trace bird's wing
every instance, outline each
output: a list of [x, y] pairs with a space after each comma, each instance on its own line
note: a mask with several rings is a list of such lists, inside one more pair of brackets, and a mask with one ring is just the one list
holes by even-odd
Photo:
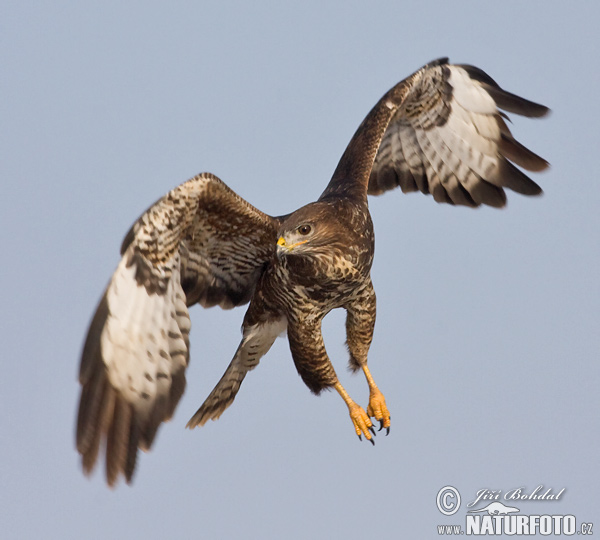
[[171, 417], [185, 387], [185, 370], [188, 365], [190, 320], [187, 307], [197, 302], [205, 306], [219, 305], [226, 308], [249, 302], [259, 276], [275, 251], [278, 220], [260, 212], [237, 195], [215, 176], [204, 173], [180, 185], [150, 207], [133, 226], [123, 242], [121, 260], [101, 300], [90, 326], [83, 350], [80, 369], [81, 395], [77, 427], [77, 445], [86, 472], [90, 472], [95, 464], [102, 438], [106, 438], [106, 465], [107, 481], [111, 486], [122, 473], [129, 482], [132, 477], [138, 448], [149, 449], [159, 425]]
[[483, 71], [473, 66], [448, 64], [445, 58], [425, 66], [387, 92], [366, 117], [346, 150], [323, 197], [333, 194], [354, 193], [364, 197], [366, 187], [369, 194], [376, 195], [399, 186], [403, 192], [418, 191], [432, 195], [436, 201], [469, 206], [488, 205], [498, 207], [504, 206], [506, 201], [504, 187], [528, 196], [541, 193], [541, 188], [513, 164], [530, 171], [541, 171], [549, 165], [546, 161], [523, 146], [514, 139], [505, 121], [507, 117], [501, 110], [529, 117], [541, 117], [548, 113], [548, 108], [504, 91]]

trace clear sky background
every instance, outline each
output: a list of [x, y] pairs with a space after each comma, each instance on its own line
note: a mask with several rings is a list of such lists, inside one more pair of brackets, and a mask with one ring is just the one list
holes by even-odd
[[[2, 538], [89, 539], [124, 538], [437, 538], [437, 524], [463, 523], [467, 504], [479, 489], [567, 488], [559, 502], [523, 502], [521, 513], [573, 514], [600, 527], [599, 480], [600, 343], [598, 130], [600, 83], [597, 2], [529, 1], [227, 2], [30, 2], [6, 0], [0, 10], [0, 173], [3, 189], [0, 235], [2, 250], [2, 374], [0, 398], [0, 527]], [[105, 487], [103, 465], [88, 479], [83, 476], [74, 444], [79, 354], [91, 315], [116, 264], [121, 239], [141, 211], [171, 188], [203, 170], [213, 172], [256, 207], [275, 215], [291, 211], [319, 196], [361, 119], [387, 89], [431, 59], [448, 55], [453, 61], [481, 66], [506, 89], [552, 107], [552, 116], [542, 120], [513, 119], [516, 138], [552, 162], [551, 170], [534, 178], [546, 191], [540, 199], [510, 194], [507, 210], [451, 208], [435, 204], [431, 197], [393, 192], [370, 202], [378, 240], [372, 276], [378, 295], [378, 319], [369, 364], [392, 413], [392, 430], [373, 447], [356, 439], [345, 405], [335, 392], [313, 397], [297, 375], [285, 339], [281, 339], [246, 380], [235, 403], [219, 421], [190, 432], [183, 427], [219, 379], [237, 347], [244, 310], [193, 309], [188, 387], [172, 422], [162, 427], [151, 452], [140, 456], [133, 486]], [[352, 396], [365, 407], [369, 396], [364, 378], [347, 373], [343, 312], [326, 318], [325, 339], [336, 370]], [[463, 494], [463, 508], [451, 519], [440, 514], [434, 503], [438, 490], [449, 483]]]

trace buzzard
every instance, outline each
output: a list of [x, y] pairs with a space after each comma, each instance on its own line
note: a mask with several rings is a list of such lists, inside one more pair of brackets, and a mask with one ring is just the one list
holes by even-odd
[[[149, 450], [161, 423], [171, 418], [185, 388], [185, 371], [189, 361], [190, 305], [232, 307], [250, 303], [243, 320], [242, 339], [223, 376], [187, 425], [190, 429], [216, 419], [231, 405], [246, 375], [269, 350], [277, 336], [287, 331], [291, 353], [299, 375], [314, 394], [333, 387], [346, 403], [357, 435], [372, 442], [375, 433], [372, 418], [390, 433], [390, 413], [366, 363], [375, 323], [376, 298], [370, 276], [374, 253], [374, 232], [366, 198], [400, 186], [403, 192], [419, 191], [432, 195], [435, 201], [455, 205], [504, 207], [507, 188], [524, 195], [540, 195], [541, 188], [514, 165], [533, 172], [545, 169], [549, 163], [517, 142], [507, 127], [505, 111], [529, 117], [543, 117], [549, 109], [503, 90], [490, 76], [472, 65], [451, 65], [443, 58], [426, 65], [388, 91], [370, 111], [350, 141], [330, 181], [318, 200], [286, 216], [272, 217], [251, 206], [214, 175], [205, 172], [181, 184], [155, 203], [135, 222], [121, 246], [122, 257], [92, 319], [82, 353], [79, 380], [82, 385], [77, 424], [77, 446], [85, 473], [92, 471], [104, 439], [107, 483], [112, 486], [122, 474], [131, 483], [138, 449]], [[366, 411], [353, 401], [340, 383], [325, 350], [321, 329], [322, 319], [335, 308], [345, 308], [350, 369], [363, 371], [371, 393]]]

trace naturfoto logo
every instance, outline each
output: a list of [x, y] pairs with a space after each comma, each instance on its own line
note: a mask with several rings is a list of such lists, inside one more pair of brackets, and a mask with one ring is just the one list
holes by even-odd
[[[485, 488], [477, 491], [473, 500], [467, 504], [464, 524], [437, 524], [438, 535], [538, 535], [593, 535], [593, 523], [587, 521], [579, 522], [573, 514], [564, 512], [558, 513], [561, 505], [557, 505], [555, 511], [544, 513], [535, 510], [541, 507], [535, 501], [560, 501], [567, 488], [558, 489], [546, 488], [540, 484], [533, 490], [520, 487], [504, 491]], [[436, 501], [438, 510], [446, 516], [456, 515], [461, 505], [461, 495], [454, 486], [446, 486], [438, 491]], [[519, 501], [519, 508], [500, 501]], [[521, 511], [521, 503], [530, 508]], [[545, 509], [548, 505], [540, 505]], [[476, 504], [480, 508], [473, 508]]]

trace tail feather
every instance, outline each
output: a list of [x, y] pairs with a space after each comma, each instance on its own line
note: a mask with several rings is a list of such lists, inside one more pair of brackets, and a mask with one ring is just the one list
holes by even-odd
[[217, 420], [223, 413], [233, 402], [246, 375], [252, 367], [246, 367], [241, 359], [242, 354], [240, 350], [243, 347], [240, 345], [236, 354], [222, 377], [215, 387], [195, 414], [188, 422], [187, 427], [191, 429], [197, 426], [202, 426], [209, 420]]
[[278, 335], [285, 331], [287, 324], [286, 319], [280, 318], [269, 322], [250, 326], [244, 328], [244, 336], [233, 358], [223, 376], [198, 410], [188, 422], [187, 427], [191, 429], [197, 426], [202, 426], [209, 420], [217, 420], [233, 402], [247, 373], [256, 367], [261, 359], [269, 350]]

